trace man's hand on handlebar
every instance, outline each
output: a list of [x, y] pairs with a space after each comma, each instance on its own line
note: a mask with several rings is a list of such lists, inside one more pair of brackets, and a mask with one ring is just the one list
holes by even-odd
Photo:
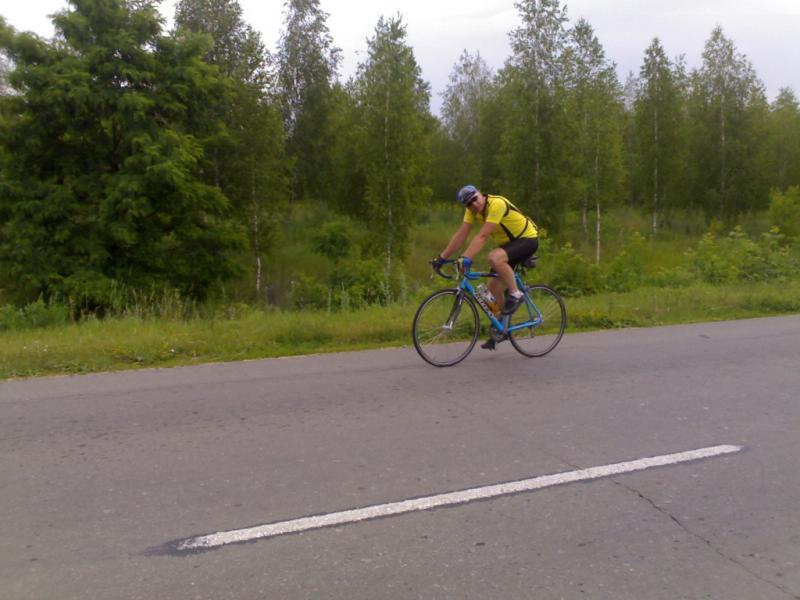
[[465, 274], [469, 274], [472, 261], [471, 258], [465, 256], [461, 256], [457, 261], [459, 271]]
[[441, 268], [445, 263], [445, 259], [439, 255], [435, 258], [430, 261], [432, 268], [436, 271], [440, 270]]

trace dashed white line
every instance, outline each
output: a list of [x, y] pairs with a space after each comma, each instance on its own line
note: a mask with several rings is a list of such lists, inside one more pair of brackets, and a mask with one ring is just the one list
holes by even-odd
[[173, 548], [179, 552], [189, 552], [206, 550], [234, 543], [245, 542], [326, 527], [358, 522], [382, 517], [455, 505], [564, 484], [601, 478], [663, 466], [703, 459], [741, 451], [743, 447], [734, 445], [720, 445], [693, 450], [542, 476], [435, 495], [370, 506], [326, 514], [300, 518], [257, 526], [192, 537], [176, 543]]

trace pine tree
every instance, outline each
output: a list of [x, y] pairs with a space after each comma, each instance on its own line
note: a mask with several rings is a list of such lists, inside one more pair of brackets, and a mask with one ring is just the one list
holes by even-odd
[[0, 144], [8, 149], [7, 176], [0, 192], [1, 233], [0, 238], [0, 279], [21, 298], [68, 296], [90, 307], [107, 305], [118, 290], [168, 285], [194, 296], [203, 296], [216, 281], [230, 277], [236, 272], [232, 254], [242, 239], [230, 218], [227, 199], [217, 189], [202, 182], [198, 175], [203, 156], [192, 114], [205, 104], [228, 93], [225, 85], [201, 59], [205, 46], [196, 38], [178, 40], [161, 35], [161, 20], [151, 2], [128, 3], [121, 0], [71, 0], [70, 8], [55, 16], [56, 39], [51, 43], [0, 24], [0, 46], [16, 65], [9, 78], [18, 94], [0, 100], [8, 117], [0, 133]]
[[359, 157], [365, 179], [365, 205], [362, 213], [376, 239], [383, 242], [386, 254], [386, 278], [392, 273], [392, 259], [405, 253], [409, 231], [418, 209], [431, 193], [424, 185], [429, 162], [428, 143], [432, 122], [429, 110], [429, 85], [421, 79], [421, 71], [406, 40], [406, 28], [398, 15], [390, 19], [380, 18], [373, 37], [368, 41], [368, 59], [359, 66], [356, 83], [361, 125]]

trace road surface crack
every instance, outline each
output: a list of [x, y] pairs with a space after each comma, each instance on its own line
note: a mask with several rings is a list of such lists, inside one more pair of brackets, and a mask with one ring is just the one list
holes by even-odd
[[800, 597], [785, 587], [765, 577], [754, 571], [745, 564], [735, 557], [727, 554], [715, 545], [711, 540], [692, 530], [668, 510], [661, 506], [641, 492], [618, 481], [612, 480], [616, 484], [635, 494], [640, 498], [649, 504], [659, 512], [667, 517], [686, 533], [702, 542], [723, 559], [735, 565], [756, 579], [773, 587], [794, 600], [800, 600]]

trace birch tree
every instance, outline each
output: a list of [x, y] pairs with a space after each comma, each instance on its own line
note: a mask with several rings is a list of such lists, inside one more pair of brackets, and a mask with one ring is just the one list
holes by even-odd
[[656, 234], [659, 228], [659, 218], [670, 206], [678, 203], [678, 197], [686, 187], [682, 183], [684, 178], [686, 149], [685, 138], [685, 85], [681, 60], [674, 63], [668, 59], [659, 39], [655, 38], [646, 50], [640, 72], [634, 105], [636, 161], [634, 174], [637, 189], [642, 196], [642, 203], [650, 212], [652, 234]]
[[622, 124], [623, 115], [622, 92], [616, 76], [614, 65], [605, 58], [605, 53], [590, 24], [581, 18], [569, 34], [568, 59], [567, 64], [568, 107], [573, 117], [572, 156], [572, 171], [580, 197], [580, 205], [584, 232], [587, 228], [589, 206], [593, 208], [595, 224], [595, 261], [599, 264], [601, 256], [601, 225], [602, 209], [616, 202], [620, 195], [624, 173], [622, 145]]
[[800, 106], [794, 91], [790, 88], [782, 88], [770, 108], [769, 123], [770, 136], [769, 140], [770, 176], [770, 184], [785, 192], [789, 187], [800, 185]]
[[268, 251], [276, 225], [275, 214], [280, 207], [286, 188], [286, 169], [283, 148], [283, 133], [279, 113], [272, 99], [273, 79], [270, 72], [272, 60], [256, 31], [244, 21], [241, 7], [236, 0], [180, 0], [176, 7], [175, 21], [179, 36], [182, 31], [207, 34], [213, 42], [206, 55], [206, 60], [220, 69], [221, 74], [231, 81], [231, 96], [206, 108], [227, 125], [213, 137], [210, 151], [214, 158], [213, 181], [232, 202], [237, 216], [247, 230], [253, 264], [253, 283], [256, 294], [260, 294], [264, 286], [264, 257]]
[[721, 220], [732, 220], [739, 212], [765, 207], [768, 201], [768, 187], [764, 165], [767, 105], [763, 85], [757, 77], [749, 60], [737, 50], [735, 45], [717, 26], [704, 46], [702, 66], [692, 75], [690, 111], [692, 139], [692, 153], [691, 160], [694, 171], [693, 195], [709, 215], [714, 215]]
[[566, 42], [566, 8], [561, 6], [558, 0], [521, 0], [515, 4], [522, 24], [510, 33], [512, 53], [499, 75], [500, 101], [502, 116], [499, 161], [504, 189], [515, 202], [531, 210], [534, 217], [546, 224], [554, 225], [563, 211], [563, 182], [557, 170], [565, 149], [557, 132], [563, 129], [559, 121], [565, 116], [559, 108], [563, 86], [564, 49]]
[[326, 186], [333, 176], [329, 150], [335, 136], [331, 126], [332, 88], [336, 80], [341, 51], [335, 46], [326, 23], [328, 14], [321, 10], [319, 0], [287, 0], [285, 4], [285, 20], [277, 54], [279, 91], [282, 105], [284, 127], [287, 135], [287, 151], [292, 161], [292, 195], [298, 199], [310, 194], [324, 199]]
[[386, 259], [386, 281], [392, 272], [394, 258], [405, 253], [408, 233], [418, 210], [429, 197], [430, 191], [425, 186], [425, 176], [429, 161], [428, 140], [432, 124], [429, 108], [429, 85], [422, 80], [420, 68], [406, 39], [406, 28], [399, 15], [388, 19], [381, 17], [372, 38], [368, 42], [368, 57], [359, 67], [355, 84], [361, 125], [360, 140], [360, 162], [365, 178], [365, 196], [362, 214], [368, 223], [375, 239], [383, 243]]

